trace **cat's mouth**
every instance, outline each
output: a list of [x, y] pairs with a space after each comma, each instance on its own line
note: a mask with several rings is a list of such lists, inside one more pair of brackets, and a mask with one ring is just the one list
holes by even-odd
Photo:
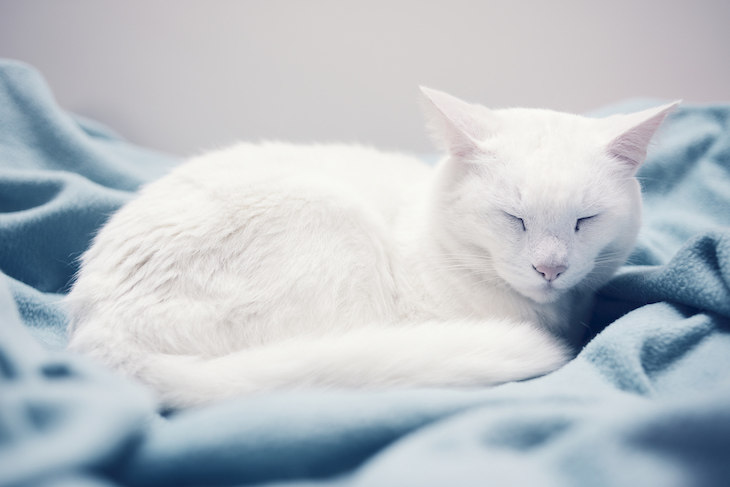
[[565, 279], [557, 279], [550, 281], [543, 279], [535, 279], [534, 276], [518, 275], [513, 271], [511, 275], [505, 276], [501, 273], [502, 277], [510, 286], [515, 291], [527, 298], [540, 304], [544, 304], [556, 301], [571, 287]]

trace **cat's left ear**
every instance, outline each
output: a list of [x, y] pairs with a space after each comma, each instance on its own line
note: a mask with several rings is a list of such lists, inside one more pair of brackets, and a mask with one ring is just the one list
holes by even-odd
[[421, 87], [423, 98], [422, 104], [433, 136], [437, 143], [442, 144], [451, 155], [463, 159], [469, 159], [481, 153], [479, 142], [487, 136], [487, 129], [486, 125], [493, 116], [488, 109], [479, 105], [470, 104], [443, 92], [427, 88]]
[[667, 115], [679, 105], [681, 101], [675, 102], [657, 107], [626, 115], [617, 115], [604, 119], [613, 125], [612, 131], [620, 130], [619, 134], [610, 141], [607, 147], [608, 154], [625, 166], [634, 173], [645, 160], [650, 142]]

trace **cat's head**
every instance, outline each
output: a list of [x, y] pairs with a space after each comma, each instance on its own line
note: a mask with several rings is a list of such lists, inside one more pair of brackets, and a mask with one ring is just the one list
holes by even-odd
[[567, 290], [580, 286], [594, 288], [605, 282], [625, 260], [634, 245], [641, 221], [641, 194], [635, 172], [644, 161], [650, 140], [666, 116], [679, 102], [635, 113], [598, 119], [538, 109], [491, 110], [464, 102], [442, 92], [423, 88], [424, 103], [435, 138], [450, 155], [440, 163], [433, 197], [436, 209], [431, 229], [452, 262], [462, 261], [460, 266], [471, 266], [473, 272], [489, 275], [492, 269], [516, 291], [538, 302], [552, 302]]

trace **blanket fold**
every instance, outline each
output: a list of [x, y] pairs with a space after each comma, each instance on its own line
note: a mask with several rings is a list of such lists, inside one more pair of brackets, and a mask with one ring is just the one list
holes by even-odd
[[62, 479], [94, 483], [93, 471], [108, 472], [125, 458], [127, 448], [140, 439], [147, 416], [155, 405], [148, 394], [138, 386], [123, 381], [83, 360], [63, 354], [48, 353], [28, 334], [16, 310], [5, 279], [0, 281], [0, 426], [0, 485], [38, 485], [45, 482], [54, 483]]

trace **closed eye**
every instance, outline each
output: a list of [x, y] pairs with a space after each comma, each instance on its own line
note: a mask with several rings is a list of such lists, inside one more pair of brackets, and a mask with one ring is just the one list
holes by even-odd
[[526, 227], [523, 219], [506, 212], [504, 212], [510, 219], [516, 223], [519, 223], [521, 226], [523, 231], [526, 231]]
[[575, 230], [577, 233], [580, 229], [581, 225], [587, 221], [592, 219], [598, 216], [599, 215], [594, 215], [590, 216], [581, 218], [576, 221]]

